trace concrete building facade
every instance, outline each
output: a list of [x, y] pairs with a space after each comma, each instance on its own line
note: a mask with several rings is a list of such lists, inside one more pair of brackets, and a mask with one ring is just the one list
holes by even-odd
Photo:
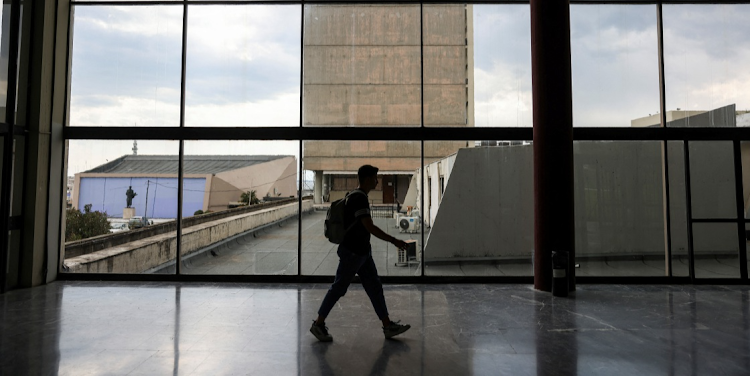
[[[424, 105], [424, 126], [449, 127], [470, 127], [474, 125], [473, 92], [472, 5], [438, 5], [424, 7], [423, 25], [420, 31], [420, 7], [416, 5], [307, 5], [305, 9], [303, 81], [304, 85], [303, 124], [309, 126], [419, 127], [422, 123], [421, 113]], [[306, 141], [303, 150], [304, 169], [315, 172], [315, 203], [342, 197], [351, 186], [347, 182], [364, 163], [380, 167], [383, 180], [379, 190], [370, 195], [374, 203], [403, 203], [412, 172], [421, 166], [421, 142], [359, 141]], [[425, 161], [433, 161], [444, 157], [467, 145], [466, 141], [447, 141], [425, 146]]]

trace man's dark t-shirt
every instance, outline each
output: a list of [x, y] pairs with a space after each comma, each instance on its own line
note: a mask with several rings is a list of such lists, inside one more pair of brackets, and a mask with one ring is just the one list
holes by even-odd
[[344, 213], [345, 225], [348, 227], [355, 223], [353, 227], [347, 232], [341, 245], [353, 253], [360, 255], [369, 255], [371, 250], [370, 239], [370, 234], [361, 222], [362, 218], [371, 216], [368, 197], [365, 193], [360, 191], [355, 193], [351, 193], [346, 203]]

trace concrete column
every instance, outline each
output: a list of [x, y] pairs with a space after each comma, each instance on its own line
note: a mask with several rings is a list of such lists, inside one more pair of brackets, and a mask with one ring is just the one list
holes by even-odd
[[[59, 14], [56, 0], [28, 2], [24, 7], [21, 24], [21, 43], [19, 53], [19, 76], [18, 109], [16, 124], [26, 128], [27, 136], [17, 138], [15, 143], [14, 172], [12, 215], [22, 215], [22, 231], [11, 234], [11, 259], [18, 260], [12, 266], [10, 288], [39, 286], [56, 278], [59, 258], [59, 242], [62, 236], [58, 233], [63, 186], [60, 170], [61, 166], [62, 139], [57, 131], [61, 131], [60, 112], [53, 113], [55, 101], [65, 96], [55, 95], [55, 73], [65, 76], [63, 72], [57, 71], [55, 42], [56, 34], [56, 18]], [[67, 1], [60, 1], [60, 6], [67, 10]], [[50, 142], [54, 135], [56, 144]], [[58, 154], [52, 155], [52, 149]], [[50, 166], [54, 166], [56, 170], [51, 170]]]
[[317, 204], [321, 204], [322, 202], [322, 197], [323, 175], [323, 171], [318, 170], [314, 171], [315, 176], [314, 179], [314, 203]]
[[535, 289], [551, 292], [552, 280], [551, 251], [568, 251], [570, 256], [568, 275], [571, 281], [571, 292], [574, 288], [574, 220], [572, 118], [571, 58], [570, 45], [570, 12], [568, 0], [531, 0], [532, 85], [533, 99], [534, 202], [535, 211], [534, 226], [534, 267]]

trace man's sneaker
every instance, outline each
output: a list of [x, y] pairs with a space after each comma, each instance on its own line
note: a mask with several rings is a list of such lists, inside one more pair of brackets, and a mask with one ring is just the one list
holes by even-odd
[[390, 338], [399, 334], [406, 332], [411, 327], [408, 324], [404, 325], [399, 324], [400, 321], [392, 321], [389, 325], [383, 328], [383, 332], [386, 338]]
[[330, 342], [334, 339], [332, 337], [328, 332], [328, 328], [324, 325], [317, 325], [313, 319], [313, 323], [310, 329], [310, 331], [319, 341], [324, 342]]

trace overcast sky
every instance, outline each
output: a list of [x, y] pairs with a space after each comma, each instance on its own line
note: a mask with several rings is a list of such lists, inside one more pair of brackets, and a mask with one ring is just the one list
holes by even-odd
[[[300, 5], [192, 6], [189, 13], [186, 94], [186, 126], [299, 126], [300, 60]], [[74, 18], [70, 125], [179, 126], [182, 6], [76, 6]], [[630, 127], [630, 120], [657, 113], [659, 106], [656, 6], [652, 5], [571, 5], [571, 31], [574, 125], [590, 127], [603, 126]], [[750, 56], [750, 5], [664, 5], [667, 109], [708, 110], [734, 103], [741, 109], [750, 109], [750, 70], [746, 69]], [[524, 5], [477, 5], [473, 6], [475, 126], [531, 127], [530, 7]], [[131, 152], [132, 141], [85, 142], [71, 141], [69, 174], [79, 172]], [[298, 142], [197, 142], [188, 144], [187, 154], [298, 154]], [[138, 154], [177, 154], [177, 142], [140, 142]]]

